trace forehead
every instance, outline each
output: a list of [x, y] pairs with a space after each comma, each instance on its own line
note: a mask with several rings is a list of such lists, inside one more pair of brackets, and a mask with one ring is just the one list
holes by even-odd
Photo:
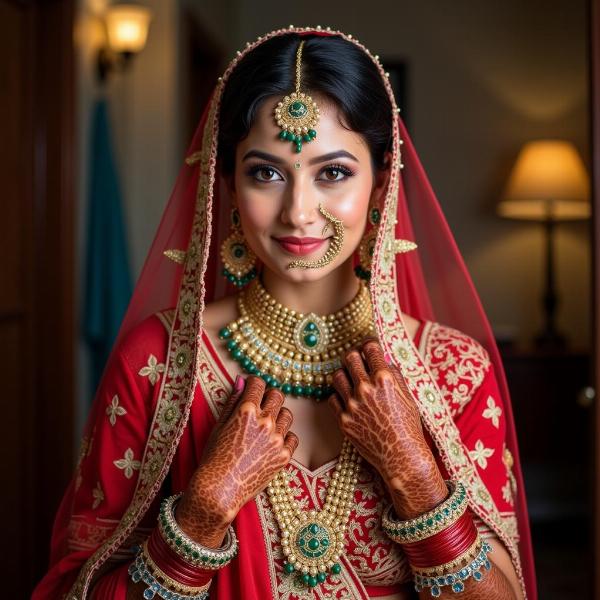
[[279, 139], [280, 128], [277, 124], [274, 117], [274, 109], [277, 103], [281, 98], [273, 96], [265, 99], [257, 111], [254, 122], [247, 137], [239, 142], [236, 153], [239, 158], [250, 149], [261, 149], [279, 156], [294, 163], [299, 157], [306, 159], [343, 149], [352, 153], [360, 162], [370, 160], [370, 155], [368, 146], [362, 135], [345, 126], [342, 112], [336, 104], [331, 100], [322, 96], [312, 95], [320, 109], [320, 119], [315, 128], [317, 136], [313, 141], [303, 143], [301, 153], [296, 153], [293, 143]]

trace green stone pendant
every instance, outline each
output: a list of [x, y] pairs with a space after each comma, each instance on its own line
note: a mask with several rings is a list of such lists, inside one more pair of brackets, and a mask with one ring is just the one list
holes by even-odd
[[283, 98], [282, 101], [278, 102], [274, 110], [274, 114], [277, 124], [282, 130], [279, 135], [280, 140], [292, 142], [297, 153], [301, 152], [302, 144], [311, 141], [316, 138], [317, 133], [315, 129], [320, 116], [319, 108], [309, 95], [297, 91]]

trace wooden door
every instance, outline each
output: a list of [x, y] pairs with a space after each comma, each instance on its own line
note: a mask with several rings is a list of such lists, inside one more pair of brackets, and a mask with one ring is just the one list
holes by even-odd
[[57, 506], [72, 470], [73, 384], [73, 226], [74, 220], [72, 151], [74, 114], [73, 107], [73, 0], [35, 1], [0, 0], [0, 185], [1, 193], [0, 252], [0, 343], [2, 431], [0, 437], [2, 541], [1, 547], [2, 597], [28, 598], [34, 583], [47, 568], [50, 529]]

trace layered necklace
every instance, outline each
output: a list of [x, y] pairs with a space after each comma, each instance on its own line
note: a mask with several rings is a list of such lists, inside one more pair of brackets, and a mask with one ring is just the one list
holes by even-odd
[[[262, 377], [268, 385], [281, 388], [283, 393], [317, 399], [327, 398], [332, 392], [332, 373], [342, 366], [342, 354], [359, 343], [367, 336], [375, 333], [370, 296], [366, 283], [361, 280], [359, 290], [353, 300], [337, 312], [323, 316], [299, 313], [284, 306], [270, 295], [257, 277], [238, 296], [239, 318], [231, 322], [219, 332], [219, 337], [224, 340], [231, 357], [239, 363], [244, 371]], [[312, 588], [326, 581], [328, 575], [336, 575], [341, 572], [340, 557], [344, 549], [346, 531], [360, 465], [360, 456], [348, 439], [344, 439], [339, 459], [330, 480], [322, 510], [304, 511], [294, 496], [290, 483], [291, 476], [284, 467], [269, 484], [267, 491], [281, 534], [282, 551], [285, 557], [284, 571], [291, 576], [298, 576], [300, 582]]]
[[329, 396], [333, 391], [331, 384], [333, 372], [342, 366], [341, 356], [367, 336], [375, 334], [370, 296], [366, 283], [361, 280], [359, 291], [351, 302], [337, 312], [323, 316], [299, 313], [284, 306], [270, 295], [256, 277], [238, 296], [239, 317], [219, 331], [219, 337], [224, 340], [231, 357], [238, 362], [245, 372], [262, 377], [268, 385], [281, 388], [283, 393], [320, 400]]

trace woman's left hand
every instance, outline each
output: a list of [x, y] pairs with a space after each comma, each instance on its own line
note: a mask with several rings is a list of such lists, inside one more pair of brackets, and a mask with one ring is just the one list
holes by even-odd
[[428, 511], [446, 498], [448, 491], [431, 450], [424, 437], [419, 411], [398, 368], [394, 365], [388, 365], [379, 342], [373, 338], [367, 338], [362, 344], [362, 356], [358, 349], [352, 349], [344, 356], [343, 363], [348, 373], [343, 369], [338, 369], [333, 375], [333, 384], [337, 392], [331, 395], [328, 401], [335, 413], [342, 431], [350, 440], [362, 456], [378, 470], [392, 495], [398, 517], [408, 519]]

